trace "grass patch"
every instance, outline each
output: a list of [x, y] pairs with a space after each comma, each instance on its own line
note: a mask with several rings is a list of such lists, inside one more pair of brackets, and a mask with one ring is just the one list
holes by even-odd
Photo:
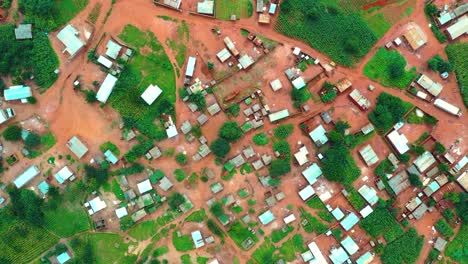
[[185, 255], [181, 255], [180, 260], [181, 258], [181, 263], [184, 264], [193, 264], [193, 263], [189, 254], [183, 254]]
[[468, 241], [468, 225], [465, 223], [463, 223], [458, 233], [451, 243], [450, 241], [446, 249], [445, 254], [453, 260], [460, 263], [468, 263], [468, 252], [466, 249], [466, 241]]
[[[129, 65], [124, 69], [109, 100], [111, 106], [117, 110], [122, 116], [125, 122], [126, 128], [136, 128], [143, 134], [153, 139], [160, 140], [167, 138], [166, 132], [161, 122], [153, 122], [163, 114], [175, 115], [174, 103], [176, 98], [176, 90], [174, 70], [172, 64], [163, 47], [154, 34], [149, 31], [143, 32], [134, 26], [130, 25], [126, 25], [118, 37], [136, 49], [136, 54]], [[158, 85], [163, 91], [162, 95], [149, 107], [140, 97], [143, 92], [150, 84]]]
[[250, 238], [253, 242], [253, 244], [254, 244], [259, 241], [258, 237], [254, 234], [245, 226], [238, 221], [235, 221], [230, 227], [230, 231], [229, 229], [228, 234], [236, 244], [238, 247], [245, 250], [242, 246], [243, 242]]
[[252, 254], [252, 259], [258, 263], [274, 263], [279, 260], [279, 255], [275, 254], [276, 249], [273, 243], [267, 238], [265, 238], [265, 240]]
[[283, 239], [290, 233], [294, 230], [294, 227], [287, 225], [284, 229], [282, 228], [277, 230], [273, 230], [271, 234], [271, 236], [272, 242], [277, 243], [281, 241]]
[[91, 239], [94, 249], [95, 249], [96, 261], [97, 264], [116, 263], [126, 263], [136, 257], [129, 258], [127, 255], [128, 249], [131, 244], [125, 243], [121, 235], [117, 234], [107, 233], [95, 233], [91, 235]]
[[47, 229], [61, 237], [68, 237], [73, 235], [90, 229], [89, 219], [87, 213], [82, 205], [86, 194], [75, 184], [70, 184], [65, 189], [62, 195], [46, 204], [44, 210], [45, 226]]
[[394, 50], [388, 50], [384, 48], [380, 48], [377, 52], [365, 66], [363, 70], [364, 75], [377, 82], [387, 87], [396, 87], [400, 89], [405, 89], [411, 82], [416, 76], [416, 68], [414, 67], [407, 71], [405, 69], [407, 63], [405, 59], [398, 51]]
[[94, 24], [96, 23], [99, 17], [101, 11], [102, 5], [102, 4], [98, 2], [95, 5], [91, 11], [88, 16], [88, 20]]
[[166, 246], [162, 246], [160, 247], [155, 249], [153, 252], [152, 256], [155, 258], [162, 256], [167, 253], [169, 252], [169, 248]]
[[361, 221], [359, 224], [366, 232], [374, 238], [377, 238], [379, 235], [384, 234], [384, 237], [387, 242], [388, 243], [392, 241], [402, 234], [403, 230], [399, 223], [395, 219], [387, 209], [381, 207], [377, 207], [370, 215], [363, 219]]
[[363, 18], [378, 38], [381, 38], [391, 27], [391, 23], [388, 22], [383, 13], [377, 13], [369, 16], [364, 16]]
[[181, 235], [180, 238], [177, 234], [177, 231], [174, 231], [172, 235], [172, 242], [174, 246], [177, 251], [182, 252], [188, 251], [194, 249], [194, 245], [190, 236], [188, 235]]
[[253, 12], [253, 6], [252, 1], [248, 0], [216, 0], [215, 3], [215, 14], [217, 19], [226, 20], [230, 20], [231, 15], [236, 15], [237, 19], [242, 18], [248, 18], [252, 16]]
[[262, 132], [255, 135], [254, 135], [253, 139], [252, 139], [255, 144], [259, 146], [267, 145], [270, 141], [270, 140], [267, 135], [263, 132]]
[[130, 229], [128, 233], [130, 236], [139, 241], [142, 241], [148, 239], [154, 235], [155, 234], [156, 234], [159, 227], [158, 223], [154, 220], [149, 220], [151, 221], [146, 221], [139, 223], [135, 226]]
[[301, 234], [295, 234], [292, 239], [290, 239], [283, 243], [279, 249], [279, 252], [282, 257], [286, 261], [291, 262], [296, 259], [296, 253], [301, 253], [305, 251], [306, 251], [306, 247], [304, 245], [304, 240]]
[[185, 218], [185, 222], [195, 222], [200, 223], [207, 219], [207, 216], [204, 208], [195, 211], [190, 214], [190, 215]]
[[466, 108], [468, 108], [468, 61], [465, 56], [462, 56], [462, 54], [468, 54], [468, 43], [464, 42], [465, 43], [457, 43], [449, 44], [445, 49], [448, 56], [449, 61], [453, 66], [457, 79], [459, 88]]
[[301, 221], [306, 219], [307, 223], [303, 225], [304, 231], [308, 233], [312, 233], [316, 232], [317, 234], [321, 234], [325, 233], [328, 229], [328, 226], [324, 224], [319, 220], [303, 209], [305, 208], [300, 208], [300, 213]]
[[185, 20], [182, 20], [181, 24], [177, 27], [177, 34], [175, 38], [173, 39], [166, 39], [166, 43], [174, 54], [177, 64], [179, 67], [183, 67], [187, 53], [186, 43], [189, 39], [190, 34], [189, 32], [189, 28]]
[[348, 193], [349, 194], [347, 198], [348, 200], [355, 209], [359, 211], [362, 209], [366, 206], [366, 202], [365, 201], [359, 193], [351, 186], [345, 188]]

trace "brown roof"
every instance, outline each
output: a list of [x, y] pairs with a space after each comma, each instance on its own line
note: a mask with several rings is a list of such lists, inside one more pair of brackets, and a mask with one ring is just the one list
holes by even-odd
[[416, 50], [422, 46], [427, 42], [421, 34], [421, 33], [417, 28], [413, 27], [412, 28], [405, 32], [403, 35], [413, 50]]

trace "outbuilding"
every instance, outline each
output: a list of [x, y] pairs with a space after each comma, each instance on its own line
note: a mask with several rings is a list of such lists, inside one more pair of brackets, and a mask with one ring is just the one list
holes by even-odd
[[275, 220], [275, 218], [271, 211], [269, 210], [259, 215], [259, 221], [264, 225], [266, 225], [270, 223]]
[[88, 148], [79, 140], [77, 136], [73, 136], [67, 143], [67, 147], [80, 159], [88, 152]]
[[128, 213], [126, 207], [122, 207], [115, 210], [116, 215], [119, 219], [123, 217], [128, 215]]
[[302, 200], [305, 201], [312, 197], [314, 194], [315, 196], [315, 191], [311, 185], [307, 185], [306, 187], [299, 191], [299, 193], [298, 193]]
[[459, 18], [457, 22], [449, 27], [448, 27], [446, 31], [448, 35], [451, 40], [454, 40], [464, 35], [468, 32], [468, 15], [462, 16], [464, 17]]
[[328, 141], [328, 137], [326, 136], [326, 132], [325, 128], [321, 125], [320, 125], [317, 127], [309, 133], [309, 135], [312, 140], [316, 145], [318, 147], [319, 147], [327, 143]]
[[16, 27], [14, 31], [16, 40], [19, 40], [32, 39], [32, 24], [19, 24], [18, 27]]
[[373, 149], [369, 143], [368, 145], [358, 151], [365, 162], [368, 167], [369, 167], [375, 164], [379, 161], [379, 157], [378, 159], [377, 155]]
[[280, 80], [278, 79], [276, 79], [272, 81], [271, 80], [270, 85], [273, 91], [275, 91], [275, 92], [281, 89], [283, 86]]
[[193, 77], [194, 71], [195, 71], [196, 59], [195, 57], [190, 56], [188, 60], [185, 76], [188, 77]]
[[198, 2], [197, 5], [197, 13], [207, 15], [214, 15], [214, 1], [212, 0], [205, 0], [201, 2]]
[[108, 74], [103, 82], [100, 87], [96, 95], [97, 100], [101, 102], [102, 103], [106, 103], [110, 95], [111, 94], [118, 79], [114, 76], [112, 74]]

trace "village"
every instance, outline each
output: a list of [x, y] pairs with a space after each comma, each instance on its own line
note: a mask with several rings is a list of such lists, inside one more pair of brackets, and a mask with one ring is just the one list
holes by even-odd
[[[463, 44], [466, 52], [468, 25], [468, 3], [446, 1], [414, 2], [408, 16], [396, 21], [352, 67], [343, 66], [340, 60], [301, 39], [278, 32], [277, 25], [291, 8], [282, 1], [240, 1], [236, 5], [227, 0], [203, 0], [115, 1], [108, 3], [90, 0], [77, 15], [44, 35], [41, 23], [16, 23], [0, 18], [13, 41], [25, 46], [45, 36], [57, 61], [48, 66], [49, 87], [41, 84], [42, 75], [33, 70], [34, 75], [0, 73], [3, 94], [0, 105], [1, 151], [0, 221], [0, 259], [5, 263], [331, 263], [464, 263], [467, 226], [468, 159], [466, 97], [462, 90], [466, 73], [466, 54], [449, 50]], [[404, 6], [398, 3], [379, 6], [385, 10]]]

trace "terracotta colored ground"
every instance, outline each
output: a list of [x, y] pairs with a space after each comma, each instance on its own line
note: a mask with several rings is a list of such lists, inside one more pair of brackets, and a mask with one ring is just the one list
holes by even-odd
[[[116, 127], [118, 116], [111, 108], [87, 104], [82, 96], [73, 90], [72, 83], [77, 75], [81, 75], [82, 83], [89, 88], [94, 80], [102, 80], [105, 76], [94, 64], [87, 62], [86, 52], [96, 44], [103, 32], [116, 37], [126, 24], [132, 24], [143, 30], [151, 30], [163, 44], [171, 60], [175, 61], [174, 56], [163, 41], [175, 35], [175, 23], [162, 20], [156, 15], [165, 15], [187, 21], [190, 27], [191, 38], [188, 48], [188, 55], [196, 55], [200, 60], [215, 62], [215, 67], [221, 67], [214, 56], [223, 47], [222, 40], [209, 31], [214, 25], [221, 29], [223, 35], [233, 35], [240, 39], [239, 30], [245, 28], [286, 44], [286, 47], [298, 46], [308, 53], [322, 61], [330, 61], [327, 57], [297, 40], [290, 39], [274, 31], [271, 26], [257, 26], [256, 16], [233, 23], [208, 19], [157, 7], [147, 0], [119, 0], [114, 6], [111, 14], [106, 23], [102, 24], [106, 12], [110, 7], [110, 1], [102, 1], [102, 11], [96, 25], [95, 36], [83, 51], [70, 61], [60, 51], [64, 48], [57, 40], [55, 31], [50, 34], [54, 48], [59, 53], [61, 74], [59, 79], [44, 95], [37, 95], [39, 103], [35, 105], [23, 105], [15, 107], [17, 114], [16, 120], [26, 120], [33, 112], [45, 118], [58, 141], [54, 148], [35, 160], [22, 159], [6, 173], [2, 180], [8, 183], [20, 172], [32, 164], [40, 164], [42, 172], [52, 167], [44, 162], [49, 156], [70, 153], [64, 143], [74, 135], [78, 135], [90, 149], [90, 153], [81, 161], [88, 161], [101, 143], [111, 139], [124, 153], [134, 144], [120, 140], [120, 132]], [[436, 54], [444, 54], [444, 45], [439, 44], [428, 27], [423, 12], [423, 1], [418, 1], [416, 8], [410, 17], [394, 25], [359, 64], [352, 69], [339, 67], [335, 75], [327, 81], [335, 82], [345, 76], [370, 99], [373, 105], [378, 94], [383, 91], [396, 95], [412, 103], [441, 120], [433, 133], [437, 140], [450, 147], [457, 139], [461, 140], [457, 156], [467, 151], [468, 134], [459, 132], [466, 130], [467, 122], [466, 110], [461, 118], [451, 116], [420, 100], [409, 98], [404, 92], [385, 88], [363, 76], [362, 69], [379, 47], [402, 33], [407, 22], [413, 21], [419, 24], [429, 39], [428, 44], [415, 54], [403, 46], [397, 49], [407, 58], [409, 66], [416, 66], [432, 78], [441, 81], [438, 77], [426, 70], [426, 60]], [[282, 72], [291, 59], [285, 55], [276, 66], [266, 69], [261, 86], [268, 103], [273, 110], [278, 110], [286, 107], [293, 110], [289, 96], [290, 86]], [[268, 235], [271, 229], [282, 227], [282, 218], [288, 214], [287, 204], [292, 204], [296, 215], [299, 207], [305, 206], [296, 193], [306, 183], [300, 173], [303, 169], [293, 165], [292, 172], [282, 180], [282, 185], [278, 188], [288, 196], [272, 209], [278, 220], [263, 229]], [[219, 198], [247, 187], [257, 200], [256, 210], [257, 214], [267, 209], [264, 201], [266, 189], [261, 187], [254, 173], [247, 175], [236, 174], [229, 182], [217, 179], [224, 184], [225, 191], [215, 196]], [[349, 120], [353, 131], [368, 123], [367, 113], [361, 112], [344, 94], [334, 104], [334, 119]], [[228, 238], [221, 251], [204, 248], [190, 253], [205, 256], [216, 256], [225, 263], [231, 263], [235, 255], [244, 264], [259, 244], [248, 252], [242, 251]], [[196, 208], [206, 207], [205, 201], [213, 196], [208, 188], [215, 180], [199, 184], [190, 190], [180, 183], [175, 184], [175, 189], [189, 196]], [[189, 157], [196, 153], [198, 143], [187, 143], [182, 136], [157, 144], [163, 149], [175, 147], [177, 152], [187, 151]], [[453, 73], [447, 81], [443, 81], [444, 87], [441, 97], [458, 106], [463, 107]], [[437, 212], [426, 216], [416, 224], [418, 231], [426, 235], [425, 246], [421, 255], [421, 263], [431, 247], [427, 242], [430, 238], [428, 227], [438, 218]], [[202, 131], [210, 143], [216, 138], [218, 129], [226, 118], [222, 113], [209, 120]], [[184, 169], [187, 173], [200, 172], [203, 167], [212, 167], [218, 176], [222, 168], [214, 165], [214, 157], [211, 155], [201, 162], [189, 162]], [[290, 139], [293, 153], [297, 150], [296, 141], [304, 143], [311, 153], [309, 157], [315, 157], [315, 152], [310, 139], [304, 136], [297, 127]], [[177, 98], [176, 108], [178, 125], [185, 120], [191, 120], [193, 125], [196, 116]], [[142, 161], [171, 175], [176, 166], [174, 158], [168, 157], [150, 163]], [[377, 135], [370, 142], [381, 159], [391, 151]], [[158, 242], [170, 247], [170, 253], [163, 256], [173, 263], [179, 262], [181, 253], [175, 251], [169, 238]], [[357, 150], [352, 154], [363, 171], [363, 176], [369, 176], [368, 184], [374, 186], [373, 168], [368, 169], [357, 155]], [[90, 0], [88, 7], [72, 20], [71, 24], [82, 24], [98, 0]], [[251, 139], [254, 133], [250, 132], [242, 141], [233, 145], [231, 155], [240, 152], [246, 145], [253, 145]], [[272, 92], [267, 83], [278, 76], [285, 87], [277, 93]], [[317, 240], [325, 255], [329, 247], [338, 243], [333, 239], [324, 237]], [[363, 246], [368, 238], [358, 227], [351, 235]], [[213, 77], [204, 67], [197, 67], [196, 75], [206, 82]], [[340, 194], [330, 204], [352, 210]], [[340, 189], [338, 184], [323, 182], [324, 186], [317, 191], [332, 190], [337, 194]], [[331, 107], [310, 101], [311, 113]], [[201, 227], [195, 224], [181, 223], [184, 234]], [[18, 148], [5, 142], [6, 153], [18, 153]], [[255, 147], [256, 153], [272, 153], [271, 147]], [[287, 120], [296, 125], [304, 120], [304, 115]], [[133, 184], [147, 176], [142, 174], [128, 179]], [[117, 221], [110, 209], [104, 215], [108, 220]], [[263, 131], [269, 131], [277, 125], [266, 122]], [[310, 89], [315, 96], [320, 88], [320, 82]], [[372, 83], [377, 89], [369, 93], [365, 88]], [[304, 234], [305, 242], [314, 239], [314, 235]], [[148, 218], [155, 218], [165, 210], [159, 210]], [[355, 182], [356, 189], [362, 185], [361, 179]], [[235, 120], [241, 122], [245, 119], [242, 114]], [[65, 162], [59, 161], [53, 173]], [[246, 199], [240, 205], [247, 211]], [[264, 169], [259, 175], [266, 175], [268, 170]], [[179, 78], [177, 87], [182, 85], [183, 80]], [[214, 98], [210, 96], [209, 101], [214, 102]], [[192, 191], [196, 187], [201, 191]], [[202, 228], [204, 234], [209, 232]]]

